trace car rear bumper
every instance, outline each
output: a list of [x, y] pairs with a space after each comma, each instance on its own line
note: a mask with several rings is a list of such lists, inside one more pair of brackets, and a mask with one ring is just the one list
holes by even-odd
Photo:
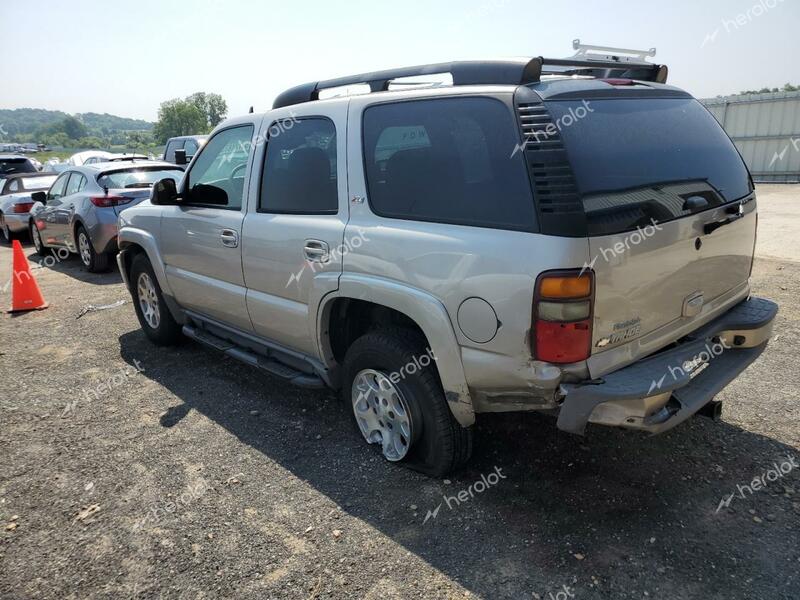
[[29, 213], [10, 213], [3, 216], [4, 220], [10, 231], [16, 233], [26, 231], [29, 223], [30, 215]]
[[565, 396], [559, 410], [558, 428], [582, 435], [588, 422], [637, 429], [656, 434], [669, 430], [695, 414], [711, 402], [716, 395], [763, 352], [772, 333], [773, 322], [778, 310], [777, 304], [766, 299], [751, 298], [738, 304], [724, 314], [690, 334], [677, 345], [596, 380], [575, 384], [562, 384], [561, 389]]

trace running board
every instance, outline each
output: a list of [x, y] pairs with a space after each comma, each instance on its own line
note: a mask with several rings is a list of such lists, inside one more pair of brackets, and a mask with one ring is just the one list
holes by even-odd
[[281, 378], [301, 387], [318, 389], [326, 387], [325, 383], [318, 375], [306, 373], [289, 366], [272, 357], [267, 357], [237, 345], [200, 328], [190, 325], [184, 325], [182, 329], [184, 335], [189, 338], [242, 362], [262, 370], [270, 374]]

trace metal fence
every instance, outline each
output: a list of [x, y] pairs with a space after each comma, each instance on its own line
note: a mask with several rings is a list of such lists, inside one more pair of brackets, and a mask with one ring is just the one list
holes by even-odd
[[734, 141], [757, 182], [800, 182], [800, 92], [779, 92], [711, 98], [702, 101]]

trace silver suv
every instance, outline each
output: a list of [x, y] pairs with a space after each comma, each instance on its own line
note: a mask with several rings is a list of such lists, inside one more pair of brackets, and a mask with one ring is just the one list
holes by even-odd
[[[271, 112], [231, 119], [218, 126], [189, 166], [179, 186], [169, 178], [155, 185], [150, 200], [120, 214], [118, 262], [144, 333], [156, 344], [174, 344], [184, 335], [298, 385], [339, 389], [364, 439], [389, 459], [440, 477], [470, 457], [476, 413], [536, 410], [556, 414], [559, 429], [582, 435], [588, 422], [660, 433], [697, 414], [720, 415], [714, 396], [764, 351], [777, 310], [775, 303], [750, 296], [749, 282], [756, 234], [756, 202], [751, 178], [734, 145], [704, 107], [684, 91], [665, 84], [667, 68], [635, 57], [578, 56], [568, 59], [449, 63], [360, 75], [298, 86], [279, 95]], [[424, 85], [417, 76], [447, 75], [451, 85]], [[372, 93], [336, 97], [336, 92], [359, 84]]]

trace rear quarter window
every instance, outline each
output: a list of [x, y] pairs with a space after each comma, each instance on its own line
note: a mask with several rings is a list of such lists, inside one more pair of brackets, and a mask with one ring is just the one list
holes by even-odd
[[513, 151], [518, 139], [513, 115], [503, 102], [489, 98], [464, 97], [421, 100], [375, 105], [366, 109], [363, 117], [364, 159], [370, 205], [376, 214], [391, 218], [530, 231], [536, 228], [534, 205], [529, 180], [522, 157]]

